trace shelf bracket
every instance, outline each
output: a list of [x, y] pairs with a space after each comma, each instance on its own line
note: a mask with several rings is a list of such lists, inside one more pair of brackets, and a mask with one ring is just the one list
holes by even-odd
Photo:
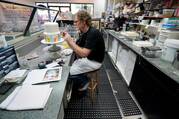
[[24, 36], [30, 35], [29, 34], [29, 29], [31, 25], [33, 19], [37, 10], [38, 9], [34, 7], [29, 19], [29, 20], [24, 32]]

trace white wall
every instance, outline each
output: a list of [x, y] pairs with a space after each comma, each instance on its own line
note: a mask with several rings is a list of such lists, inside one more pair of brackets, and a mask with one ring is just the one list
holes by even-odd
[[27, 4], [35, 5], [35, 2], [65, 2], [80, 3], [94, 3], [94, 16], [95, 18], [99, 18], [101, 17], [101, 13], [105, 11], [106, 1], [108, 0], [8, 0], [11, 1], [20, 3]]
[[106, 2], [106, 0], [94, 0], [94, 17], [96, 18], [100, 18], [101, 17], [101, 13], [104, 12], [105, 12]]

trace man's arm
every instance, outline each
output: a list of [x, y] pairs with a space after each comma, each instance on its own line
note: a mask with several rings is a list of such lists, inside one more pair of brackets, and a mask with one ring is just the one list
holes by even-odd
[[83, 48], [79, 46], [74, 42], [73, 37], [72, 39], [70, 35], [66, 33], [64, 39], [68, 44], [74, 51], [78, 56], [82, 57], [86, 57], [90, 54], [91, 50], [86, 48]]

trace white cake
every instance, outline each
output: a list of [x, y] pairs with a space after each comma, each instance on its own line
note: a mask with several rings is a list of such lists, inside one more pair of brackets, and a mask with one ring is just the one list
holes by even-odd
[[46, 33], [54, 33], [59, 32], [59, 30], [58, 23], [54, 22], [47, 22], [45, 23], [44, 24], [44, 28]]
[[54, 22], [48, 22], [44, 23], [44, 32], [45, 30], [44, 34], [45, 38], [45, 42], [50, 43], [57, 43], [61, 40], [60, 33], [58, 25], [58, 23]]

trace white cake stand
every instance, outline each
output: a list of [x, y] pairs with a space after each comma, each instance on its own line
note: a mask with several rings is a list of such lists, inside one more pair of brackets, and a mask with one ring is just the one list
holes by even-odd
[[51, 45], [48, 49], [49, 53], [48, 60], [54, 60], [61, 57], [61, 54], [60, 53], [62, 48], [60, 48], [62, 47], [55, 45], [64, 41], [64, 39], [59, 40], [61, 41], [55, 42], [46, 42], [44, 38], [42, 41], [41, 39], [41, 42], [42, 44]]

